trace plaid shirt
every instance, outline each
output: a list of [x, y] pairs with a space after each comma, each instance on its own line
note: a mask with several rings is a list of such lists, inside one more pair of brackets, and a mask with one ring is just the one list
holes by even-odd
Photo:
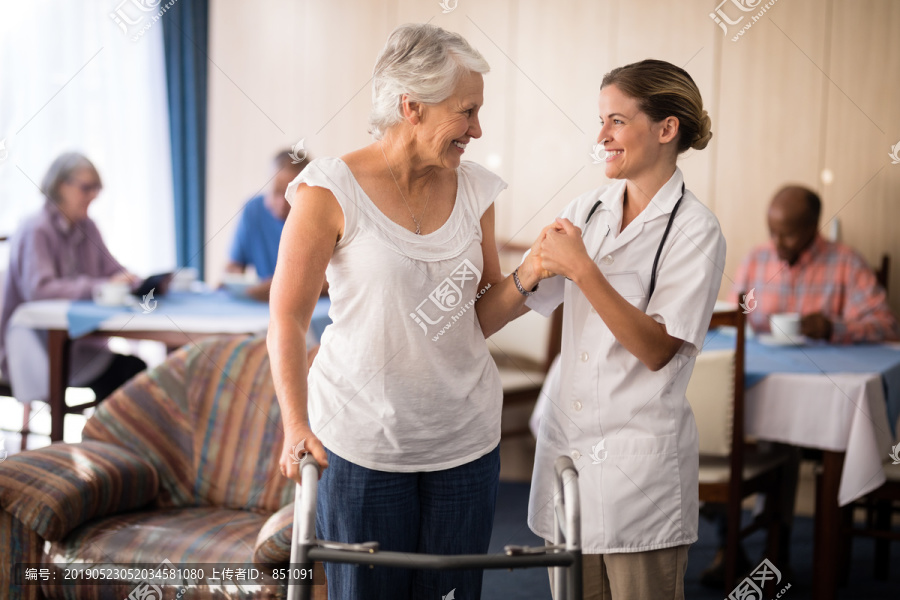
[[754, 249], [743, 261], [735, 277], [730, 299], [736, 303], [739, 292], [754, 292], [755, 310], [751, 300], [746, 307], [752, 310], [747, 317], [755, 332], [770, 332], [769, 315], [794, 311], [804, 315], [820, 312], [833, 322], [832, 343], [844, 343], [893, 341], [900, 339], [900, 327], [887, 305], [885, 290], [878, 284], [872, 271], [857, 253], [845, 245], [828, 242], [818, 235], [810, 247], [803, 251], [795, 264], [791, 266], [779, 258], [773, 244], [769, 242]]

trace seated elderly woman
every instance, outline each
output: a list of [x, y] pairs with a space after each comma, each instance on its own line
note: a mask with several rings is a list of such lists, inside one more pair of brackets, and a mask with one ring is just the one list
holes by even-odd
[[[84, 155], [66, 152], [53, 161], [41, 184], [47, 201], [38, 213], [25, 220], [10, 240], [10, 261], [0, 315], [0, 370], [8, 373], [7, 365], [10, 355], [22, 349], [8, 347], [6, 343], [10, 317], [20, 304], [31, 301], [49, 299], [91, 299], [94, 286], [111, 281], [135, 283], [136, 278], [111, 256], [96, 225], [88, 216], [88, 208], [103, 187], [95, 166]], [[113, 354], [108, 350], [106, 340], [97, 337], [73, 341], [70, 357], [70, 384], [94, 390], [97, 401], [102, 400], [123, 383], [147, 367], [138, 357]], [[45, 398], [19, 397], [20, 401], [44, 400]]]

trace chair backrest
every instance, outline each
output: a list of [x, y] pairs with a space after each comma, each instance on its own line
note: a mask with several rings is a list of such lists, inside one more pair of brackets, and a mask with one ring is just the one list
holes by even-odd
[[890, 269], [890, 256], [885, 253], [882, 257], [880, 266], [873, 271], [878, 282], [885, 290], [887, 293], [888, 288]]
[[157, 368], [137, 376], [102, 403], [86, 424], [82, 437], [122, 445], [153, 463], [159, 474], [161, 491], [156, 503], [158, 507], [206, 505], [273, 512], [292, 500], [292, 482], [281, 475], [278, 462], [282, 450], [283, 430], [264, 337], [229, 336], [213, 338], [178, 350]]
[[700, 454], [708, 456], [729, 456], [732, 449], [731, 445], [734, 407], [733, 396], [734, 367], [735, 351], [731, 349], [726, 350], [706, 351], [697, 356], [686, 394], [694, 414], [698, 432]]
[[697, 424], [701, 455], [732, 457], [740, 464], [744, 439], [744, 421], [745, 316], [741, 309], [713, 313], [709, 329], [724, 327], [734, 327], [735, 349], [702, 352], [697, 358], [686, 395], [694, 413]]

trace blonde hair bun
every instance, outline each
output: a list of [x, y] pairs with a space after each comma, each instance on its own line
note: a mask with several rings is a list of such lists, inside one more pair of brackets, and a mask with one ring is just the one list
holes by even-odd
[[697, 136], [691, 145], [691, 148], [698, 150], [702, 150], [706, 148], [713, 135], [711, 131], [711, 120], [706, 110], [703, 110], [701, 117], [699, 120], [699, 130]]

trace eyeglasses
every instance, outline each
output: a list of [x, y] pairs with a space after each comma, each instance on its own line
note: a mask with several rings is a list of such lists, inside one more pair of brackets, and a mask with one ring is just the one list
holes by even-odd
[[102, 185], [98, 183], [84, 183], [73, 181], [66, 181], [75, 187], [83, 193], [88, 194], [94, 192], [98, 192], [102, 190]]

